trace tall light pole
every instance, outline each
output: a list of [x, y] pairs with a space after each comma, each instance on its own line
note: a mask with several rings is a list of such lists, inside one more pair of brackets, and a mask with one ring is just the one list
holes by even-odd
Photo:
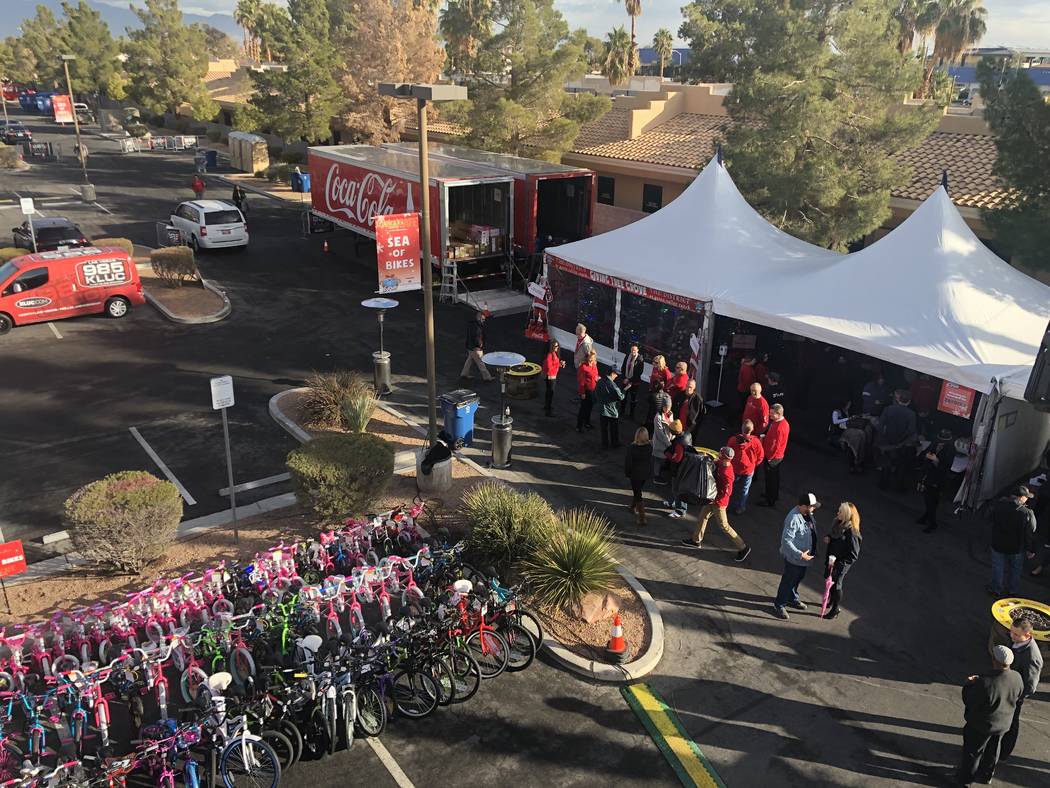
[[419, 158], [421, 201], [421, 237], [426, 360], [428, 395], [428, 413], [429, 417], [428, 442], [433, 443], [437, 436], [437, 409], [435, 336], [433, 306], [433, 278], [430, 243], [430, 220], [427, 121], [427, 102], [463, 100], [467, 99], [467, 88], [462, 86], [436, 84], [378, 83], [379, 95], [403, 99], [416, 99], [419, 136]]
[[68, 63], [77, 59], [74, 55], [63, 54], [60, 57], [63, 63], [64, 70], [70, 103], [70, 107], [73, 117], [78, 155], [81, 164], [84, 181], [85, 184], [89, 184], [89, 181], [86, 169], [86, 160], [83, 147], [81, 143], [81, 138], [77, 114], [72, 106], [73, 102], [73, 96]]

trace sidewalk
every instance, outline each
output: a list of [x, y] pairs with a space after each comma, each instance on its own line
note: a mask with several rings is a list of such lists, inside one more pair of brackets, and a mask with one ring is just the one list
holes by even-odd
[[208, 172], [205, 177], [222, 181], [231, 185], [237, 184], [247, 191], [285, 203], [292, 205], [299, 204], [304, 211], [310, 207], [310, 195], [293, 192], [290, 185], [281, 183], [271, 182], [264, 178], [259, 178], [249, 173], [223, 172]]

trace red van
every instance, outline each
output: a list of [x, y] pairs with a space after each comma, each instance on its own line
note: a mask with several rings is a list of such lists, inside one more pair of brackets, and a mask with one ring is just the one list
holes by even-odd
[[112, 318], [124, 317], [131, 306], [145, 304], [142, 286], [134, 261], [124, 250], [112, 247], [99, 248], [88, 247], [25, 255], [0, 265], [0, 334], [6, 333], [12, 326], [103, 312]]

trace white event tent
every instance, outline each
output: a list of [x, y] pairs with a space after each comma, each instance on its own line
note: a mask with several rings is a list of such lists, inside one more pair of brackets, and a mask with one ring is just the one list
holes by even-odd
[[[992, 473], [986, 472], [977, 497], [985, 499], [995, 487], [1035, 466], [1050, 439], [1050, 418], [1022, 401], [1024, 388], [1050, 316], [1050, 289], [1008, 265], [981, 243], [959, 214], [943, 186], [937, 189], [910, 217], [880, 240], [856, 253], [841, 255], [801, 241], [772, 226], [746, 202], [716, 156], [679, 197], [659, 211], [619, 230], [546, 250], [549, 264], [589, 272], [596, 282], [610, 276], [648, 289], [677, 293], [709, 304], [713, 314], [747, 321], [825, 342], [919, 371], [992, 396], [982, 404], [975, 426], [975, 442]], [[571, 326], [556, 326], [559, 338], [572, 342]], [[600, 354], [609, 362], [622, 357], [615, 352]]]

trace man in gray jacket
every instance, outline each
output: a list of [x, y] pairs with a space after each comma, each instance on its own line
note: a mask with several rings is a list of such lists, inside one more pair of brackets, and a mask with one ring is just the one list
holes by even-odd
[[1043, 659], [1038, 644], [1033, 637], [1033, 628], [1029, 619], [1021, 617], [1015, 620], [1010, 629], [1010, 646], [1013, 657], [1012, 669], [1021, 676], [1023, 683], [1023, 692], [1015, 707], [1010, 729], [1002, 736], [1000, 748], [1000, 761], [1008, 758], [1013, 752], [1018, 737], [1021, 712], [1024, 701], [1038, 690], [1043, 664]]
[[789, 512], [784, 522], [780, 547], [780, 552], [784, 560], [784, 569], [774, 603], [774, 616], [787, 621], [789, 617], [784, 607], [788, 606], [798, 610], [805, 610], [806, 606], [799, 597], [798, 587], [805, 575], [809, 564], [815, 556], [817, 549], [817, 536], [813, 514], [820, 505], [814, 493], [805, 493], [800, 496], [798, 505]]
[[990, 783], [999, 758], [1000, 739], [1009, 729], [1016, 706], [1024, 690], [1023, 680], [1018, 672], [1009, 669], [1014, 660], [1013, 650], [1002, 645], [992, 647], [993, 670], [986, 674], [969, 676], [962, 690], [962, 697], [965, 708], [965, 725], [963, 729], [963, 753], [961, 762], [956, 774], [957, 785], [967, 786], [976, 781], [983, 784]]

